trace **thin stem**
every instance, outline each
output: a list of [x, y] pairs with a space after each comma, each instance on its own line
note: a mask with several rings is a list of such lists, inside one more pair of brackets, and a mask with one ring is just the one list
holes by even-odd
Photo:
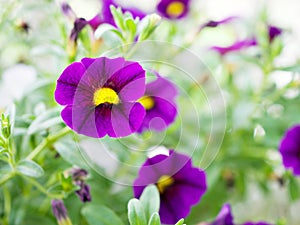
[[12, 173], [10, 173], [3, 177], [2, 178], [0, 181], [0, 186], [1, 186], [7, 181], [14, 176], [14, 175], [13, 171]]
[[53, 198], [63, 198], [64, 196], [64, 194], [52, 194], [47, 191], [41, 184], [34, 179], [28, 177], [21, 174], [18, 174], [22, 177], [35, 187], [41, 192], [46, 195], [48, 196], [46, 197]]
[[11, 210], [11, 196], [9, 190], [6, 186], [3, 186], [2, 191], [3, 189], [4, 203], [4, 222], [5, 224], [9, 224], [9, 218]]
[[69, 133], [71, 132], [70, 128], [66, 127], [59, 132], [53, 135], [50, 135], [39, 144], [26, 158], [27, 160], [31, 160], [36, 157], [39, 153], [51, 144], [55, 142], [57, 140], [63, 137]]

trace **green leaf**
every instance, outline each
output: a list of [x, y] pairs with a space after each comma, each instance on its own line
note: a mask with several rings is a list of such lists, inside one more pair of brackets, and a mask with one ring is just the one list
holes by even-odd
[[299, 199], [300, 195], [300, 190], [299, 185], [296, 179], [292, 176], [290, 176], [289, 184], [288, 189], [291, 200], [294, 201], [298, 199]]
[[89, 169], [89, 168], [82, 155], [78, 146], [72, 141], [68, 140], [69, 141], [61, 141], [54, 144], [54, 147], [56, 150], [64, 160], [70, 163], [71, 165], [75, 165], [81, 168], [85, 169]]
[[148, 225], [160, 225], [161, 223], [160, 218], [158, 213], [156, 212], [155, 214], [154, 212], [150, 218], [149, 223], [148, 221]]
[[129, 30], [132, 36], [134, 37], [137, 29], [137, 27], [132, 17], [129, 17], [125, 19], [124, 22], [126, 26], [127, 30]]
[[111, 4], [110, 9], [114, 19], [115, 24], [116, 22], [117, 27], [121, 29], [123, 31], [127, 30], [126, 29], [123, 23], [124, 18], [122, 17], [124, 17], [122, 11], [120, 7], [116, 8], [112, 5]]
[[113, 26], [109, 24], [103, 24], [101, 25], [96, 29], [95, 34], [95, 38], [97, 39], [101, 38], [104, 34], [104, 33], [109, 32], [109, 31], [114, 33], [122, 40], [124, 39], [122, 33]]
[[159, 193], [156, 186], [154, 185], [148, 185], [144, 190], [140, 198], [140, 202], [142, 205], [143, 206], [147, 222], [149, 220], [153, 213], [154, 213], [158, 212], [160, 204], [160, 198]]
[[103, 205], [93, 204], [89, 205], [87, 205], [82, 208], [81, 213], [84, 217], [88, 223], [90, 225], [112, 225], [110, 224], [117, 225], [123, 225], [123, 223], [119, 217], [113, 211], [107, 207]]
[[280, 70], [287, 71], [291, 72], [300, 73], [300, 65], [293, 65], [295, 66], [283, 67], [276, 68], [276, 70]]
[[175, 225], [183, 225], [184, 223], [184, 219], [183, 218], [179, 220]]
[[144, 209], [142, 205], [138, 199], [131, 199], [128, 204], [128, 218], [131, 225], [147, 225], [146, 218], [144, 211]]
[[51, 127], [60, 123], [61, 123], [60, 110], [59, 108], [56, 108], [49, 110], [39, 115], [31, 124], [28, 129], [28, 134], [31, 135], [38, 132], [43, 131]]
[[41, 166], [40, 166], [36, 163], [34, 161], [28, 160], [23, 160], [19, 162], [17, 166], [17, 170], [21, 173], [27, 176], [32, 177], [39, 177], [43, 176], [44, 172], [44, 171]]

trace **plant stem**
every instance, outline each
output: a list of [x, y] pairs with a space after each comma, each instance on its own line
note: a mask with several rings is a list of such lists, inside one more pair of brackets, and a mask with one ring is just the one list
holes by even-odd
[[69, 133], [71, 132], [70, 128], [66, 127], [59, 132], [53, 135], [50, 135], [39, 144], [26, 158], [27, 160], [31, 160], [37, 156], [40, 152], [51, 144], [55, 142], [57, 140], [63, 137]]
[[4, 203], [4, 223], [9, 224], [9, 219], [11, 208], [11, 197], [8, 187], [4, 186], [3, 185], [2, 191], [3, 189]]
[[53, 198], [63, 198], [64, 196], [64, 194], [52, 194], [47, 191], [41, 184], [34, 179], [31, 178], [23, 175], [22, 174], [18, 174], [26, 180], [31, 184], [37, 188], [38, 190], [46, 195], [48, 196], [46, 197]]
[[0, 186], [2, 186], [2, 184], [3, 184], [7, 181], [14, 176], [14, 173], [12, 172], [3, 177], [0, 181]]

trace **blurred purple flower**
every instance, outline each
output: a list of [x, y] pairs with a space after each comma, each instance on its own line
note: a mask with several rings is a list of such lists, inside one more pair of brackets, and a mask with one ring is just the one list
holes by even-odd
[[152, 129], [160, 131], [164, 130], [168, 126], [175, 120], [177, 113], [177, 109], [175, 101], [175, 98], [178, 94], [176, 86], [172, 83], [166, 79], [157, 74], [157, 79], [154, 81], [146, 85], [146, 90], [144, 95], [139, 101], [144, 107], [146, 111], [146, 115], [141, 126], [138, 131], [140, 133], [148, 129]]
[[160, 193], [160, 200], [161, 200], [159, 213], [162, 223], [169, 224], [175, 224], [180, 219], [186, 217], [189, 213], [192, 205], [197, 204], [207, 189], [205, 172], [198, 168], [192, 167], [191, 159], [187, 156], [176, 152], [172, 150], [169, 151], [169, 156], [163, 155], [157, 155], [152, 158], [148, 158], [141, 168], [140, 168], [138, 176], [134, 182], [133, 186], [134, 192], [134, 197], [139, 198], [147, 185], [154, 184], [156, 185]]
[[189, 10], [190, 0], [162, 0], [158, 3], [157, 8], [157, 10], [161, 15], [162, 16], [169, 19], [179, 19], [184, 17], [188, 14]]
[[295, 125], [287, 130], [283, 138], [280, 143], [279, 150], [282, 156], [283, 161], [283, 165], [287, 168], [291, 168], [293, 171], [294, 175], [299, 176], [300, 176], [300, 125]]
[[123, 58], [118, 58], [112, 59], [104, 57], [99, 58], [84, 58], [79, 62], [74, 62], [65, 69], [57, 81], [55, 93], [55, 98], [57, 102], [65, 107], [61, 113], [62, 118], [69, 127], [78, 133], [97, 138], [107, 135], [111, 137], [121, 137], [130, 135], [140, 127], [145, 115], [145, 110], [141, 104], [135, 101], [144, 95], [145, 87], [145, 70], [136, 62], [127, 61]]
[[235, 42], [235, 43], [229, 46], [225, 47], [215, 46], [211, 47], [211, 49], [217, 52], [222, 55], [224, 55], [228, 53], [237, 51], [257, 45], [257, 42], [255, 38], [252, 38], [250, 39], [239, 40]]
[[68, 3], [64, 2], [62, 2], [61, 5], [61, 9], [64, 15], [70, 19], [71, 21], [75, 21], [75, 20], [77, 17], [75, 13]]
[[226, 24], [232, 22], [234, 20], [238, 19], [239, 18], [235, 16], [232, 16], [225, 18], [221, 20], [217, 21], [212, 20], [205, 23], [200, 27], [200, 31], [201, 30], [207, 27], [213, 28], [223, 24]]
[[282, 31], [282, 29], [271, 25], [268, 26], [269, 42], [272, 42], [276, 37], [281, 35]]
[[76, 185], [79, 186], [80, 189], [75, 192], [78, 196], [82, 202], [89, 202], [91, 201], [90, 188], [85, 182], [86, 176], [87, 178], [88, 173], [86, 170], [78, 168], [75, 168], [71, 170], [71, 172], [72, 178]]
[[51, 205], [52, 205], [52, 209], [53, 213], [56, 218], [59, 225], [70, 225], [72, 224], [68, 216], [67, 211], [64, 204], [62, 200], [52, 200]]
[[231, 213], [231, 208], [229, 204], [224, 204], [221, 210], [216, 218], [213, 222], [207, 224], [210, 225], [234, 225], [233, 221], [233, 217]]

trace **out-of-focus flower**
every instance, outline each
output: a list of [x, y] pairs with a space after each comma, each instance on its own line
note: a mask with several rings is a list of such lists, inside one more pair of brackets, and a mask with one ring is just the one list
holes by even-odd
[[147, 129], [152, 129], [160, 131], [164, 130], [168, 126], [175, 120], [177, 113], [175, 98], [178, 92], [177, 91], [176, 86], [166, 79], [162, 77], [157, 74], [157, 79], [154, 81], [146, 85], [146, 90], [144, 96], [138, 100], [144, 107], [146, 111], [146, 115], [141, 126], [137, 132], [141, 132]]
[[283, 138], [280, 143], [279, 150], [282, 156], [283, 161], [283, 165], [288, 169], [292, 169], [294, 175], [299, 176], [300, 176], [300, 125], [295, 125], [287, 130]]
[[211, 49], [217, 52], [222, 55], [224, 55], [228, 53], [233, 52], [240, 51], [240, 50], [254, 46], [258, 45], [257, 44], [257, 42], [255, 38], [253, 38], [249, 39], [239, 40], [232, 44], [232, 45], [225, 47], [215, 46], [211, 47]]
[[268, 26], [269, 42], [272, 42], [276, 37], [281, 35], [282, 33], [282, 29], [271, 25]]
[[190, 0], [162, 0], [158, 3], [157, 8], [158, 12], [164, 17], [165, 17], [169, 19], [179, 19], [184, 17], [188, 14], [189, 10]]
[[71, 171], [72, 178], [74, 182], [80, 189], [75, 192], [78, 196], [82, 202], [89, 202], [91, 201], [90, 188], [85, 182], [86, 176], [87, 178], [88, 173], [86, 170], [78, 168], [76, 168]]
[[218, 21], [211, 20], [207, 22], [202, 25], [201, 24], [200, 30], [201, 30], [207, 27], [214, 28], [219, 26], [220, 25], [229, 23], [239, 18], [234, 16], [233, 16], [229, 16], [231, 17], [228, 17]]
[[147, 159], [140, 169], [138, 176], [134, 182], [133, 186], [134, 192], [134, 197], [139, 198], [147, 185], [154, 184], [156, 185], [160, 193], [161, 204], [159, 212], [162, 223], [169, 224], [175, 224], [178, 220], [187, 216], [190, 212], [191, 206], [198, 203], [205, 192], [207, 187], [206, 184], [206, 179], [205, 172], [198, 168], [192, 167], [191, 159], [187, 156], [176, 152], [172, 150], [169, 151], [169, 156], [165, 155], [158, 155]]
[[64, 15], [72, 21], [75, 21], [77, 17], [75, 12], [73, 10], [68, 3], [64, 2], [62, 2], [61, 5], [61, 9]]
[[51, 204], [52, 206], [53, 213], [56, 218], [59, 225], [72, 225], [72, 223], [69, 217], [68, 218], [67, 210], [62, 200], [52, 200]]
[[131, 7], [124, 7], [115, 3], [115, 1], [111, 0], [102, 0], [102, 8], [101, 12], [102, 20], [103, 23], [107, 23], [112, 25], [115, 26], [115, 22], [114, 22], [112, 13], [111, 12], [110, 7], [111, 5], [117, 8], [117, 7], [121, 7], [123, 13], [124, 12], [128, 12], [132, 14], [133, 18], [135, 18], [139, 17], [140, 19], [144, 18], [147, 14], [140, 10], [136, 8]]
[[207, 225], [234, 225], [233, 221], [233, 217], [231, 212], [231, 208], [229, 204], [224, 204], [222, 208], [214, 221], [210, 223], [207, 223]]
[[65, 69], [57, 81], [55, 93], [55, 98], [58, 103], [65, 106], [61, 114], [62, 118], [68, 126], [78, 133], [97, 138], [107, 135], [111, 137], [121, 137], [130, 135], [140, 127], [145, 115], [145, 110], [141, 104], [135, 101], [144, 95], [145, 89], [145, 70], [136, 62], [127, 61], [123, 58], [118, 58], [112, 59], [104, 57], [99, 58], [84, 58], [79, 62], [74, 62]]

